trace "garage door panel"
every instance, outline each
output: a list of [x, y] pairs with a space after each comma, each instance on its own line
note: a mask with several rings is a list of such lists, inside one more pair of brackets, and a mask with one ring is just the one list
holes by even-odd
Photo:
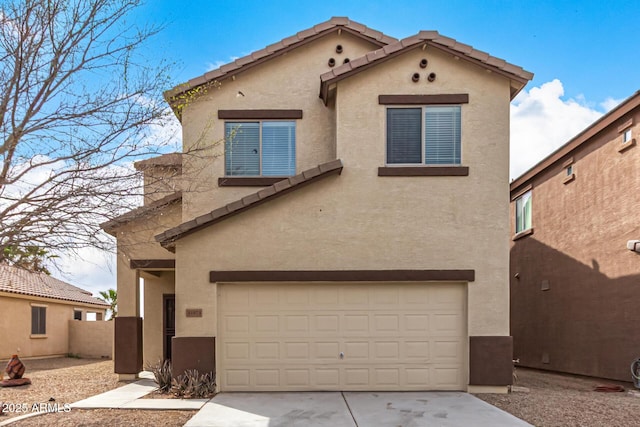
[[219, 285], [219, 354], [220, 386], [222, 391], [285, 390], [460, 390], [466, 387], [467, 345], [465, 303], [466, 287], [462, 284], [431, 284], [312, 284], [239, 284]]

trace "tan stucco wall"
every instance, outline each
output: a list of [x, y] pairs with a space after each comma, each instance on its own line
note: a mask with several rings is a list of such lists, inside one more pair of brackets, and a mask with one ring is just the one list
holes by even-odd
[[144, 364], [147, 366], [154, 364], [163, 358], [163, 294], [174, 294], [174, 272], [170, 271], [160, 273], [160, 277], [154, 278], [146, 276], [144, 280], [144, 310], [143, 333], [143, 346]]
[[[69, 351], [69, 321], [73, 321], [74, 308], [92, 312], [102, 312], [104, 317], [104, 310], [78, 303], [71, 302], [67, 304], [41, 298], [30, 298], [9, 296], [1, 293], [0, 298], [0, 349], [0, 359], [8, 359], [13, 353], [23, 357], [32, 357], [58, 355], [66, 355]], [[42, 337], [31, 337], [31, 310], [32, 304], [46, 307], [46, 335]]]
[[144, 203], [145, 205], [158, 200], [164, 197], [172, 194], [180, 190], [181, 167], [156, 166], [146, 168], [143, 173], [144, 185]]
[[[424, 51], [418, 49], [340, 82], [336, 105], [336, 154], [344, 163], [343, 175], [331, 177], [179, 240], [176, 253], [177, 336], [208, 336], [216, 334], [216, 286], [208, 281], [209, 270], [475, 269], [477, 280], [468, 286], [468, 331], [470, 335], [509, 335], [508, 291], [509, 207], [508, 203], [509, 81], [505, 78], [431, 49]], [[377, 168], [385, 163], [385, 107], [378, 104], [379, 94], [438, 94], [443, 93], [469, 93], [470, 103], [462, 106], [462, 163], [470, 168], [469, 177], [377, 177]], [[288, 76], [285, 83], [295, 86], [291, 92], [280, 86], [278, 96], [269, 101], [246, 97], [247, 108], [309, 107], [299, 125], [297, 142], [300, 154], [315, 139], [301, 136], [307, 125], [316, 128], [309, 133], [323, 138], [331, 132], [323, 127], [323, 115], [335, 112], [317, 103], [318, 79], [315, 73], [313, 87], [307, 92], [297, 92], [295, 79]], [[186, 196], [193, 202], [183, 212], [193, 213], [219, 206], [255, 189], [221, 190], [213, 185], [214, 172], [208, 181], [212, 189], [210, 193], [197, 192]], [[332, 150], [327, 150], [322, 156], [299, 156], [298, 171], [326, 160]], [[426, 72], [437, 72], [437, 81], [429, 84], [418, 64], [424, 56], [430, 60]], [[282, 79], [270, 80], [269, 67], [259, 69], [264, 82], [275, 88]], [[203, 318], [184, 318], [185, 308], [203, 308]], [[213, 114], [217, 108], [240, 108], [229, 103], [205, 105], [207, 112]], [[183, 123], [188, 141], [196, 113]], [[421, 72], [422, 80], [416, 84], [410, 80], [413, 72]], [[219, 158], [211, 171], [220, 170], [222, 162]]]
[[[206, 147], [214, 147], [183, 157], [183, 187], [185, 191], [183, 202], [183, 217], [185, 221], [249, 194], [253, 189], [245, 187], [218, 187], [216, 178], [224, 176], [224, 120], [219, 120], [217, 114], [218, 109], [303, 109], [303, 119], [297, 120], [296, 131], [296, 169], [298, 173], [324, 162], [335, 159], [335, 118], [332, 111], [326, 108], [319, 97], [319, 75], [332, 69], [326, 64], [331, 57], [335, 58], [339, 66], [345, 58], [353, 59], [371, 50], [376, 46], [343, 31], [341, 35], [335, 33], [310, 43], [303, 48], [294, 50], [254, 68], [238, 74], [235, 79], [224, 80], [218, 89], [209, 89], [207, 95], [192, 102], [184, 109], [182, 121], [184, 152], [189, 152]], [[345, 49], [341, 55], [334, 51], [339, 43]], [[240, 90], [245, 96], [238, 96]]]
[[160, 246], [155, 240], [154, 236], [168, 229], [177, 225], [181, 222], [181, 207], [179, 203], [165, 207], [156, 214], [143, 217], [122, 226], [116, 232], [118, 249], [117, 258], [117, 275], [118, 311], [120, 316], [139, 316], [139, 277], [137, 271], [130, 269], [130, 260], [135, 259], [173, 259], [174, 255]]
[[88, 322], [71, 320], [68, 325], [69, 329], [69, 349], [68, 353], [84, 358], [113, 358], [114, 321], [92, 321]]

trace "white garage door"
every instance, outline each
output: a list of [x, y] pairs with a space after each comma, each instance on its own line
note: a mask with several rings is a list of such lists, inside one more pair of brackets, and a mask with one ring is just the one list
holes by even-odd
[[465, 390], [467, 379], [466, 284], [440, 283], [409, 284], [405, 283], [361, 284], [262, 284], [219, 284], [218, 289], [219, 336], [217, 340], [218, 382], [222, 391], [321, 390]]

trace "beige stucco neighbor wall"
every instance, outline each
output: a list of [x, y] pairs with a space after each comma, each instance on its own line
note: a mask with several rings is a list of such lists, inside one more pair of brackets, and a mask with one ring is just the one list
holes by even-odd
[[110, 321], [77, 321], [71, 320], [69, 323], [69, 348], [68, 353], [84, 358], [112, 358], [113, 352], [114, 326], [114, 322]]
[[145, 365], [154, 364], [163, 358], [163, 295], [168, 294], [174, 294], [174, 285], [175, 277], [173, 271], [166, 271], [161, 273], [159, 278], [146, 276], [144, 280], [144, 311], [143, 334], [143, 352]]
[[[216, 336], [216, 285], [208, 282], [209, 270], [329, 270], [354, 269], [475, 269], [476, 281], [468, 285], [468, 331], [470, 335], [509, 335], [508, 285], [509, 213], [508, 163], [510, 90], [508, 79], [434, 50], [417, 49], [339, 83], [336, 107], [336, 156], [344, 162], [342, 176], [333, 176], [178, 240], [176, 254], [177, 336]], [[385, 165], [385, 106], [377, 104], [379, 94], [450, 94], [469, 93], [469, 103], [462, 106], [462, 163], [470, 168], [468, 177], [377, 177], [377, 168]], [[430, 60], [426, 71], [438, 73], [436, 81], [428, 84], [418, 64], [424, 56]], [[203, 197], [207, 203], [215, 202], [215, 207], [233, 200], [216, 189], [216, 198]], [[185, 308], [203, 308], [203, 318], [185, 318]], [[319, 123], [305, 111], [298, 133], [306, 126]], [[271, 107], [285, 99], [287, 91], [282, 89], [280, 97], [270, 103], [259, 104], [257, 108]], [[421, 72], [423, 78], [417, 84], [410, 81], [413, 72]], [[329, 159], [318, 156], [303, 167], [312, 166]], [[301, 152], [309, 141], [298, 137]], [[312, 99], [316, 88], [303, 96]], [[201, 210], [191, 205], [189, 212]], [[322, 133], [322, 121], [317, 132]]]
[[[65, 355], [69, 352], [69, 321], [73, 321], [74, 308], [82, 308], [83, 310], [100, 312], [100, 309], [73, 302], [67, 304], [55, 302], [42, 298], [28, 297], [0, 294], [0, 339], [0, 359], [8, 359], [13, 353], [23, 357], [37, 357], [42, 356]], [[46, 335], [31, 335], [31, 305], [46, 306]], [[81, 324], [85, 322], [75, 321]]]
[[[255, 190], [247, 187], [218, 187], [217, 178], [224, 176], [224, 121], [217, 118], [218, 109], [303, 109], [303, 118], [296, 121], [296, 169], [298, 173], [322, 163], [335, 159], [335, 117], [332, 111], [326, 108], [319, 97], [319, 75], [332, 69], [327, 64], [330, 58], [335, 58], [337, 65], [341, 65], [345, 58], [354, 59], [375, 48], [374, 45], [346, 32], [326, 36], [244, 72], [237, 74], [234, 79], [224, 80], [219, 88], [211, 90], [204, 96], [194, 101], [184, 109], [182, 121], [184, 152], [190, 152], [198, 148], [208, 147], [183, 158], [183, 221], [187, 220], [238, 199]], [[337, 54], [335, 48], [339, 44], [343, 46], [343, 54]]]

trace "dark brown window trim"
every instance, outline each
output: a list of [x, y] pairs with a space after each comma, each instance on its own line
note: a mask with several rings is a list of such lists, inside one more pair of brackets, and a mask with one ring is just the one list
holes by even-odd
[[618, 127], [617, 129], [619, 133], [620, 133], [626, 130], [633, 125], [633, 118], [631, 118], [619, 126]]
[[515, 241], [522, 238], [533, 234], [534, 233], [534, 229], [532, 228], [528, 228], [530, 229], [524, 230], [516, 234], [512, 237], [512, 240]]
[[378, 176], [404, 177], [415, 176], [469, 176], [469, 167], [465, 166], [387, 166], [378, 168]]
[[379, 95], [379, 104], [384, 105], [418, 105], [441, 104], [464, 104], [469, 103], [469, 94], [436, 94], [434, 95]]
[[533, 188], [532, 184], [529, 184], [523, 188], [516, 193], [514, 193], [511, 197], [511, 201], [514, 201], [529, 191]]
[[240, 119], [244, 120], [249, 119], [302, 119], [303, 115], [303, 110], [282, 110], [271, 109], [267, 110], [218, 110], [218, 119]]
[[475, 270], [331, 270], [327, 271], [210, 271], [210, 283], [223, 282], [371, 282], [402, 281], [442, 281], [473, 282], [475, 278]]
[[288, 178], [289, 177], [218, 177], [218, 186], [222, 187], [229, 186], [236, 186], [259, 187], [263, 187], [272, 185], [278, 182]]
[[575, 174], [573, 173], [570, 175], [566, 176], [563, 180], [563, 184], [567, 184], [575, 180]]
[[131, 259], [130, 262], [130, 269], [175, 269], [175, 259]]
[[618, 152], [622, 152], [636, 145], [636, 141], [635, 139], [631, 139], [631, 140], [625, 143], [621, 144], [621, 145], [617, 150]]

